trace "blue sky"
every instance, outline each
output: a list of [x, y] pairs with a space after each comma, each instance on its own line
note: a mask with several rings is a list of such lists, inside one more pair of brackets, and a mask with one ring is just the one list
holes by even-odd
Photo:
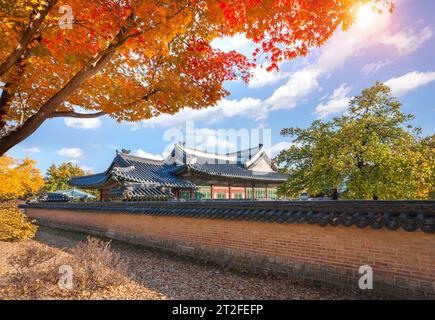
[[[230, 151], [238, 147], [231, 143], [219, 140], [216, 135], [219, 129], [251, 130], [260, 129], [270, 129], [272, 154], [289, 145], [289, 141], [279, 135], [281, 128], [293, 126], [307, 127], [313, 120], [320, 118], [326, 119], [345, 113], [348, 100], [365, 88], [371, 86], [378, 80], [391, 86], [394, 93], [403, 104], [404, 111], [415, 115], [414, 125], [422, 127], [424, 134], [435, 134], [435, 23], [433, 16], [435, 0], [396, 0], [396, 12], [392, 15], [385, 13], [380, 15], [362, 10], [359, 21], [347, 32], [338, 31], [322, 48], [314, 49], [309, 56], [283, 63], [279, 72], [267, 73], [258, 67], [251, 83], [233, 82], [225, 84], [231, 94], [214, 107], [197, 111], [186, 109], [173, 116], [163, 116], [138, 123], [117, 123], [108, 117], [88, 120], [69, 119], [53, 119], [48, 121], [30, 137], [12, 149], [8, 154], [17, 158], [30, 157], [36, 160], [43, 173], [50, 165], [71, 161], [89, 171], [97, 172], [105, 170], [113, 158], [117, 149], [130, 149], [134, 154], [157, 157], [167, 152], [169, 145], [179, 139], [177, 135], [185, 133], [186, 120], [196, 128], [197, 139], [195, 147], [209, 150], [218, 147], [228, 147]], [[230, 39], [220, 39], [213, 44], [223, 50], [235, 49], [248, 55], [252, 50], [252, 44], [241, 36]], [[258, 142], [251, 141], [252, 146]]]

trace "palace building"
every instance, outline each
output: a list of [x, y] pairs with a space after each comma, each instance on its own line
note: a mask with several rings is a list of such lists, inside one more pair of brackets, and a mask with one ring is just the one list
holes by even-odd
[[97, 174], [73, 178], [68, 182], [71, 186], [88, 189], [98, 189], [101, 193], [101, 201], [137, 201], [183, 199], [277, 199], [277, 186], [287, 180], [287, 176], [277, 172], [275, 168], [262, 145], [252, 148], [231, 153], [219, 154], [206, 152], [187, 147], [183, 144], [177, 143], [172, 151], [166, 159], [162, 160], [149, 159], [131, 155], [129, 151], [118, 152], [107, 170]]

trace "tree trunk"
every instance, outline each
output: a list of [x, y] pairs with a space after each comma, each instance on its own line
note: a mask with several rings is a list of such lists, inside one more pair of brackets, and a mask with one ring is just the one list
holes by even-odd
[[331, 195], [332, 200], [337, 200], [339, 199], [339, 195], [338, 190], [336, 187], [333, 191], [332, 197]]
[[36, 114], [32, 116], [23, 124], [0, 139], [0, 156], [1, 156], [14, 146], [24, 140], [38, 129], [46, 119], [50, 118], [56, 113], [55, 109], [69, 96], [87, 79], [93, 76], [107, 64], [115, 53], [115, 48], [113, 45], [89, 61], [86, 66], [70, 79], [68, 83], [45, 103]]
[[0, 139], [0, 157], [4, 154], [10, 149], [17, 144], [22, 141], [36, 131], [40, 126], [47, 118], [47, 114], [40, 114], [38, 113], [29, 118], [23, 125], [13, 130], [8, 134], [4, 137]]
[[[74, 91], [78, 89], [85, 80], [92, 77], [98, 72], [109, 62], [116, 52], [116, 49], [125, 43], [129, 39], [144, 32], [128, 35], [128, 33], [136, 23], [136, 15], [132, 12], [127, 19], [128, 24], [120, 29], [112, 43], [104, 50], [100, 52], [88, 61], [86, 65], [71, 78], [67, 84], [42, 105], [38, 112], [29, 118], [20, 126], [8, 133], [0, 139], [0, 156], [4, 155], [11, 148], [25, 139], [35, 132], [42, 124], [47, 119], [60, 116], [61, 112], [56, 112], [56, 108], [64, 102]], [[78, 117], [85, 118], [90, 116], [77, 115], [73, 112]], [[148, 28], [151, 29], [155, 28], [155, 26]], [[52, 4], [56, 3], [53, 0]], [[103, 113], [99, 113], [101, 116]]]
[[16, 69], [12, 73], [10, 77], [3, 87], [3, 90], [0, 97], [0, 130], [4, 128], [7, 124], [7, 119], [8, 111], [10, 107], [10, 103], [11, 103], [17, 91], [17, 85], [22, 79], [24, 75], [27, 64], [24, 60], [20, 58], [16, 63]]
[[3, 87], [3, 89], [0, 98], [0, 130], [5, 127], [7, 123], [8, 105], [10, 101], [12, 96], [9, 91], [11, 86], [11, 85], [8, 81]]

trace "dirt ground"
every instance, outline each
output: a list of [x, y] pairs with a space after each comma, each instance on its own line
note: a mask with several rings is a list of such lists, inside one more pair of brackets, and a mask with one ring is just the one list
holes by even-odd
[[[212, 264], [207, 264], [164, 252], [139, 246], [113, 241], [112, 249], [119, 253], [128, 266], [128, 282], [109, 291], [92, 293], [88, 298], [93, 299], [361, 299], [356, 293], [323, 287], [308, 286], [288, 279], [262, 275], [257, 275], [234, 272]], [[8, 256], [18, 253], [25, 244], [35, 244], [39, 246], [47, 246], [57, 250], [65, 250], [86, 239], [84, 234], [40, 227], [35, 238], [36, 239], [19, 242], [0, 242], [0, 284], [5, 281], [5, 276], [12, 268], [8, 261]]]

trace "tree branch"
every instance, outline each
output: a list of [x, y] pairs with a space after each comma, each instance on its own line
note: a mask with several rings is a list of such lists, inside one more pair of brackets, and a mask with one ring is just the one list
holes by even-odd
[[[7, 135], [0, 138], [0, 156], [17, 144], [35, 132], [46, 119], [50, 118], [56, 113], [55, 109], [85, 81], [93, 76], [103, 68], [111, 59], [115, 55], [116, 49], [133, 37], [126, 36], [137, 23], [137, 17], [132, 11], [126, 20], [127, 24], [121, 28], [115, 37], [114, 41], [105, 49], [101, 51], [88, 61], [84, 67], [80, 70], [56, 93], [41, 106], [37, 113], [28, 118], [22, 125], [7, 133]], [[172, 18], [178, 15], [183, 10], [181, 9], [168, 18]], [[158, 23], [150, 28], [153, 29], [162, 23]], [[138, 36], [137, 32], [134, 36]]]
[[59, 0], [52, 0], [44, 3], [44, 7], [41, 11], [37, 12], [28, 26], [26, 27], [20, 40], [16, 47], [9, 55], [0, 65], [0, 77], [4, 74], [15, 64], [19, 61], [21, 56], [26, 52], [28, 47], [41, 24], [44, 20], [46, 16], [57, 2]]
[[95, 113], [79, 113], [72, 111], [56, 111], [51, 114], [49, 118], [65, 117], [78, 118], [85, 119], [89, 118], [93, 118], [102, 116], [106, 114], [104, 111], [102, 111]]

